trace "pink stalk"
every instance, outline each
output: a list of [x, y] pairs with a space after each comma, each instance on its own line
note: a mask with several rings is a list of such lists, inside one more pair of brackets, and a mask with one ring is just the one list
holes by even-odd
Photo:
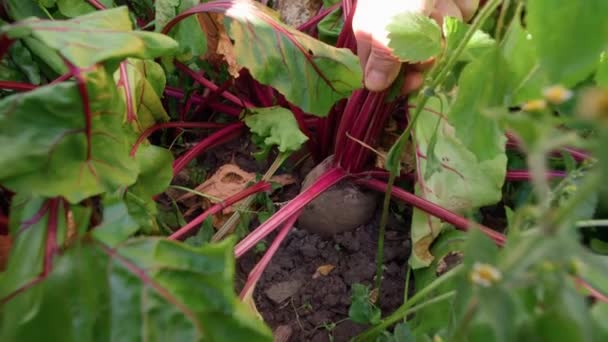
[[209, 148], [222, 144], [235, 138], [241, 134], [245, 127], [241, 121], [227, 126], [210, 135], [197, 144], [183, 155], [177, 159], [175, 161], [173, 165], [174, 175], [176, 175], [186, 167], [189, 162], [190, 162]]
[[[588, 152], [570, 147], [564, 147], [559, 150], [569, 153], [577, 162], [581, 162], [585, 160], [591, 159], [592, 157]], [[512, 133], [507, 132], [506, 135], [508, 139], [507, 142], [507, 147], [512, 148], [518, 149], [521, 147], [521, 143], [517, 137]], [[551, 154], [559, 156], [560, 155], [560, 151], [555, 151]]]
[[52, 263], [54, 255], [58, 249], [57, 242], [58, 218], [59, 203], [59, 199], [50, 199], [49, 202], [49, 213], [47, 234], [45, 254], [44, 263], [44, 274], [46, 275], [50, 274], [52, 267]]
[[271, 217], [242, 240], [235, 246], [235, 254], [237, 258], [243, 255], [251, 248], [300, 210], [323, 192], [343, 179], [347, 177], [346, 173], [342, 169], [334, 168], [329, 170], [319, 177], [310, 187], [299, 194], [286, 205], [279, 210]]
[[92, 114], [90, 106], [89, 96], [88, 91], [86, 85], [86, 81], [81, 72], [82, 71], [66, 59], [64, 61], [68, 68], [70, 74], [71, 74], [75, 77], [77, 85], [81, 98], [83, 106], [83, 110], [85, 119], [85, 132], [87, 144], [87, 161], [90, 161], [92, 156]]
[[[526, 170], [508, 170], [506, 176], [506, 181], [528, 181], [532, 179], [530, 172]], [[552, 171], [547, 171], [546, 176], [549, 179], [559, 178], [563, 178], [567, 176], [567, 173], [563, 171], [558, 171], [550, 170]]]
[[134, 108], [134, 103], [128, 76], [127, 62], [121, 62], [120, 65], [120, 75], [118, 85], [122, 85], [124, 89], [127, 109], [127, 122], [130, 123], [136, 120], [137, 118]]
[[341, 3], [337, 3], [325, 9], [322, 9], [319, 13], [312, 17], [307, 21], [299, 26], [297, 29], [300, 31], [304, 32], [318, 25], [320, 21], [321, 21], [331, 13], [338, 8], [341, 7]]
[[252, 291], [259, 280], [264, 270], [265, 270], [278, 249], [290, 231], [297, 220], [301, 212], [298, 212], [288, 219], [283, 226], [264, 255], [256, 265], [249, 273], [247, 281], [240, 294], [241, 301], [245, 297], [248, 292]]
[[[212, 82], [201, 75], [192, 70], [182, 63], [175, 61], [174, 63], [176, 67], [187, 74], [199, 83], [213, 91], [218, 90], [219, 87]], [[247, 108], [252, 108], [256, 106], [245, 100], [241, 100], [236, 96], [227, 91], [222, 92], [223, 97], [228, 100], [239, 106], [243, 106]]]
[[8, 234], [9, 230], [9, 221], [8, 217], [1, 213], [0, 214], [0, 235], [7, 234]]
[[92, 6], [99, 10], [103, 10], [106, 9], [104, 5], [99, 2], [97, 1], [99, 0], [87, 0]]
[[[229, 115], [238, 117], [242, 111], [242, 106], [236, 108], [226, 104], [215, 102], [211, 102], [207, 104], [211, 108], [219, 111]], [[185, 96], [182, 90], [176, 88], [170, 87], [166, 87], [163, 93], [167, 96], [180, 99], [184, 98]], [[201, 104], [206, 102], [207, 98], [194, 94], [189, 97], [194, 104]]]
[[589, 291], [590, 296], [595, 299], [604, 303], [608, 303], [608, 296], [604, 294], [598, 290], [594, 288], [587, 282], [583, 279], [579, 277], [575, 277], [577, 278], [574, 278], [576, 284], [581, 287]]
[[[53, 257], [58, 248], [57, 243], [58, 219], [57, 221], [60, 199], [51, 199], [44, 202], [40, 210], [30, 219], [25, 222], [32, 222], [30, 225], [40, 221], [44, 215], [48, 214], [49, 215], [47, 223], [47, 234], [45, 246], [43, 265], [42, 271], [35, 278], [6, 296], [0, 299], [0, 305], [4, 304], [35, 285], [46, 278], [51, 273]], [[19, 231], [23, 231], [23, 226]]]
[[222, 128], [226, 126], [225, 124], [214, 123], [204, 122], [167, 122], [154, 125], [145, 130], [138, 138], [131, 150], [130, 155], [132, 157], [134, 157], [140, 144], [152, 134], [157, 131], [162, 129], [171, 128], [198, 128], [202, 129], [217, 128]]
[[199, 229], [201, 224], [210, 216], [220, 212], [226, 208], [254, 194], [265, 191], [271, 190], [271, 184], [267, 182], [259, 182], [254, 185], [212, 206], [194, 219], [186, 225], [182, 227], [169, 236], [169, 240], [182, 240], [188, 236], [194, 234]]
[[[482, 225], [473, 222], [433, 203], [399, 188], [393, 187], [392, 192], [392, 196], [409, 204], [456, 227], [461, 230], [466, 231], [471, 227], [477, 226], [485, 234], [494, 240], [498, 246], [502, 246], [506, 243], [506, 239], [504, 235]], [[357, 182], [358, 183], [376, 191], [385, 192], [387, 191], [387, 183], [373, 179], [358, 179]]]
[[73, 76], [70, 72], [67, 73], [62, 75], [58, 77], [49, 83], [49, 84], [53, 84], [60, 83], [69, 79]]
[[32, 84], [20, 82], [10, 81], [0, 81], [0, 88], [2, 89], [6, 89], [18, 91], [29, 91], [37, 88], [37, 86]]

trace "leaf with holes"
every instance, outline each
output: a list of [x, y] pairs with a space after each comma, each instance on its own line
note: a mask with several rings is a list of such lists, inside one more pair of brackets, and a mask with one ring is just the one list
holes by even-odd
[[73, 81], [41, 87], [33, 91], [4, 98], [0, 103], [0, 183], [16, 192], [47, 197], [62, 196], [75, 203], [92, 196], [133, 184], [136, 180], [139, 171], [136, 161], [129, 156], [129, 132], [122, 126], [124, 107], [112, 79], [102, 68], [86, 74], [86, 89], [90, 114], [85, 112], [77, 84]]

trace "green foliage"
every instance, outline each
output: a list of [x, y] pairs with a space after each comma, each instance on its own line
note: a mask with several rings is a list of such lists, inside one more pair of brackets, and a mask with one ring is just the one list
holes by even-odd
[[271, 333], [260, 321], [247, 314], [244, 305], [239, 303], [232, 290], [232, 283], [234, 275], [232, 241], [196, 248], [161, 239], [147, 238], [131, 240], [122, 244], [116, 249], [111, 249], [100, 243], [83, 243], [73, 247], [55, 260], [53, 273], [43, 282], [37, 284], [30, 290], [4, 305], [3, 310], [15, 314], [4, 315], [0, 323], [2, 340], [37, 341], [41, 339], [69, 341], [82, 341], [139, 340], [144, 338], [153, 341], [201, 341], [236, 340], [271, 341]]
[[393, 49], [393, 53], [403, 61], [414, 63], [424, 61], [439, 54], [441, 50], [441, 30], [435, 21], [422, 14], [411, 12], [405, 12], [395, 16], [392, 21], [387, 27], [390, 41], [389, 47]]
[[57, 52], [78, 67], [86, 68], [103, 61], [114, 62], [129, 57], [148, 59], [157, 57], [168, 53], [177, 48], [177, 43], [169, 37], [154, 33], [132, 30], [132, 24], [126, 6], [102, 11], [97, 11], [74, 19], [61, 21], [43, 20], [31, 18], [22, 21], [15, 25], [5, 25], [0, 30], [0, 34], [6, 34], [13, 39], [21, 39], [30, 37]]
[[264, 137], [264, 144], [269, 147], [275, 144], [280, 152], [293, 152], [299, 150], [303, 143], [309, 139], [300, 131], [297, 122], [293, 114], [287, 109], [280, 107], [270, 107], [268, 108], [257, 108], [251, 110], [252, 114], [245, 117], [244, 121], [251, 131], [260, 137]]
[[[181, 22], [171, 31], [170, 36], [176, 40], [179, 44], [179, 50], [178, 59], [181, 61], [187, 61], [191, 59], [205, 54], [207, 47], [207, 42], [206, 37], [196, 17], [190, 17]], [[189, 9], [194, 6], [199, 4], [201, 0], [159, 0], [155, 2], [155, 28], [156, 32], [160, 32], [175, 15]]]
[[241, 3], [235, 7], [242, 6], [226, 13], [234, 19], [230, 24], [229, 35], [235, 41], [234, 50], [238, 64], [247, 68], [256, 80], [264, 84], [271, 85], [284, 95], [286, 99], [300, 107], [304, 112], [325, 117], [336, 101], [347, 97], [356, 89], [362, 87], [362, 72], [357, 58], [347, 49], [338, 49], [325, 44], [311, 37], [285, 25], [276, 22], [271, 25], [269, 21], [272, 16], [265, 8], [257, 3]]
[[373, 304], [370, 297], [369, 287], [358, 283], [352, 285], [352, 291], [351, 304], [349, 308], [349, 318], [354, 322], [361, 324], [375, 324], [379, 322], [381, 315], [380, 309]]
[[526, 9], [527, 25], [532, 36], [532, 40], [541, 66], [547, 71], [551, 83], [560, 83], [566, 86], [572, 86], [589, 76], [594, 70], [597, 65], [600, 53], [605, 50], [608, 43], [608, 23], [605, 19], [608, 15], [608, 2], [601, 0], [588, 0], [579, 4], [566, 0], [534, 0], [528, 2]]

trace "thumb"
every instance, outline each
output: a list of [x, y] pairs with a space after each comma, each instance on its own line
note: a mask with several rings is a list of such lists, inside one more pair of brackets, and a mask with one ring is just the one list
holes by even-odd
[[373, 91], [383, 91], [391, 85], [398, 75], [400, 70], [401, 64], [398, 59], [393, 56], [388, 48], [376, 41], [373, 41], [371, 51], [365, 69], [365, 85], [368, 90]]

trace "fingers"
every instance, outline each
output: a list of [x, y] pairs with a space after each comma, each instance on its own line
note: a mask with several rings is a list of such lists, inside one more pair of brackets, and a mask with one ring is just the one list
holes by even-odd
[[465, 21], [468, 21], [473, 17], [477, 10], [479, 6], [479, 0], [453, 0], [454, 2], [459, 8]]
[[399, 72], [401, 64], [399, 60], [395, 58], [387, 47], [381, 44], [376, 41], [372, 41], [371, 51], [364, 70], [366, 88], [371, 91], [381, 91], [386, 89], [393, 83]]
[[450, 16], [460, 19], [468, 20], [473, 16], [479, 4], [479, 0], [358, 0], [353, 19], [353, 29], [357, 43], [357, 51], [364, 74], [364, 83], [366, 88], [371, 91], [382, 91], [390, 86], [399, 73], [401, 63], [392, 55], [391, 50], [388, 46], [388, 35], [386, 28], [395, 14], [410, 11], [429, 15], [441, 25], [445, 16]]
[[463, 15], [460, 9], [453, 0], [442, 0], [437, 2], [435, 8], [431, 14], [431, 17], [441, 26], [443, 23], [443, 18], [447, 16], [454, 17], [461, 20], [463, 19]]

